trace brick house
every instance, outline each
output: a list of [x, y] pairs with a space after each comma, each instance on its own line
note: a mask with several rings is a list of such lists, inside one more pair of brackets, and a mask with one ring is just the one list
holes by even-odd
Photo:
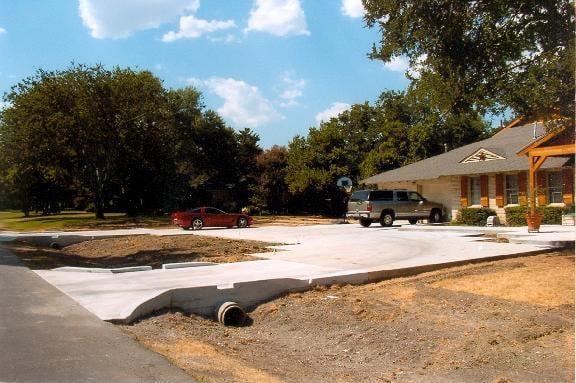
[[[430, 200], [441, 203], [446, 207], [447, 220], [455, 219], [458, 210], [463, 207], [487, 207], [495, 210], [501, 221], [505, 222], [505, 208], [509, 206], [524, 205], [528, 203], [529, 163], [525, 157], [518, 154], [542, 140], [547, 134], [544, 126], [540, 123], [519, 124], [520, 119], [495, 133], [491, 137], [403, 167], [375, 175], [359, 182], [366, 185], [377, 185], [379, 189], [390, 188], [404, 188], [417, 191]], [[574, 203], [574, 155], [566, 157], [550, 157], [540, 167], [536, 175], [537, 205], [563, 206]], [[562, 140], [574, 142], [574, 133], [573, 129], [564, 131]]]

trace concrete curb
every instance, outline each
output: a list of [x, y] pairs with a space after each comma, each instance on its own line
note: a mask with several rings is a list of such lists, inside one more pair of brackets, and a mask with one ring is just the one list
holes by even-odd
[[246, 311], [251, 311], [261, 304], [288, 293], [299, 292], [304, 292], [316, 286], [327, 286], [337, 284], [343, 284], [358, 285], [402, 277], [406, 277], [447, 268], [536, 255], [551, 251], [549, 247], [542, 250], [443, 263], [388, 270], [374, 269], [359, 269], [348, 272], [336, 272], [323, 274], [308, 278], [282, 278], [236, 283], [226, 285], [171, 289], [148, 297], [139, 303], [125, 308], [118, 318], [101, 318], [114, 323], [130, 323], [141, 317], [162, 309], [180, 309], [188, 312], [207, 317], [212, 317], [217, 306], [226, 301], [233, 301], [239, 303]]
[[161, 268], [165, 270], [170, 269], [184, 268], [191, 267], [195, 267], [212, 266], [217, 265], [217, 263], [209, 262], [182, 262], [178, 263], [175, 263], [163, 264]]
[[109, 269], [101, 268], [90, 268], [76, 267], [67, 266], [53, 269], [53, 271], [74, 272], [99, 273], [111, 274], [132, 272], [147, 271], [152, 270], [152, 266], [139, 266], [116, 268]]

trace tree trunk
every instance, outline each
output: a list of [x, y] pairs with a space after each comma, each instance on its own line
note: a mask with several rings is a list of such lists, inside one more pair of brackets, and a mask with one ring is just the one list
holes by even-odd
[[94, 205], [95, 219], [104, 219], [104, 197], [103, 199], [104, 193], [104, 181], [100, 171], [97, 166], [95, 169], [95, 182]]
[[95, 195], [94, 198], [94, 208], [95, 218], [98, 219], [105, 219], [104, 214], [104, 206], [103, 201], [100, 195]]

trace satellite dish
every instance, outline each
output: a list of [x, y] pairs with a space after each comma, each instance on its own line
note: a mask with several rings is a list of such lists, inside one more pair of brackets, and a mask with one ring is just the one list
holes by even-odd
[[348, 192], [350, 192], [352, 189], [353, 184], [352, 180], [348, 177], [345, 176], [340, 178], [337, 181], [337, 186], [341, 188], [342, 188]]

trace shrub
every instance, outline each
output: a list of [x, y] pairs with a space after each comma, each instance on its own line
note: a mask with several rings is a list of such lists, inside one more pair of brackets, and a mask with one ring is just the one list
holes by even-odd
[[508, 207], [505, 208], [506, 224], [509, 226], [523, 226], [527, 225], [525, 216], [528, 211], [528, 208], [525, 204], [520, 206]]
[[483, 226], [486, 224], [488, 216], [494, 216], [497, 214], [494, 210], [487, 208], [461, 208], [458, 212], [456, 222], [461, 225], [474, 226]]
[[[517, 206], [505, 208], [506, 220], [508, 226], [526, 226], [526, 220], [525, 216], [529, 209], [528, 205], [520, 205], [522, 206]], [[561, 224], [561, 217], [565, 208], [561, 207], [541, 206], [537, 208], [537, 213], [542, 215], [542, 224]]]
[[538, 207], [537, 210], [542, 216], [542, 224], [556, 224], [560, 225], [562, 222], [563, 207], [551, 207], [546, 206], [542, 207]]
[[575, 206], [570, 204], [571, 205], [565, 205], [562, 212], [563, 215], [574, 215], [575, 213]]

